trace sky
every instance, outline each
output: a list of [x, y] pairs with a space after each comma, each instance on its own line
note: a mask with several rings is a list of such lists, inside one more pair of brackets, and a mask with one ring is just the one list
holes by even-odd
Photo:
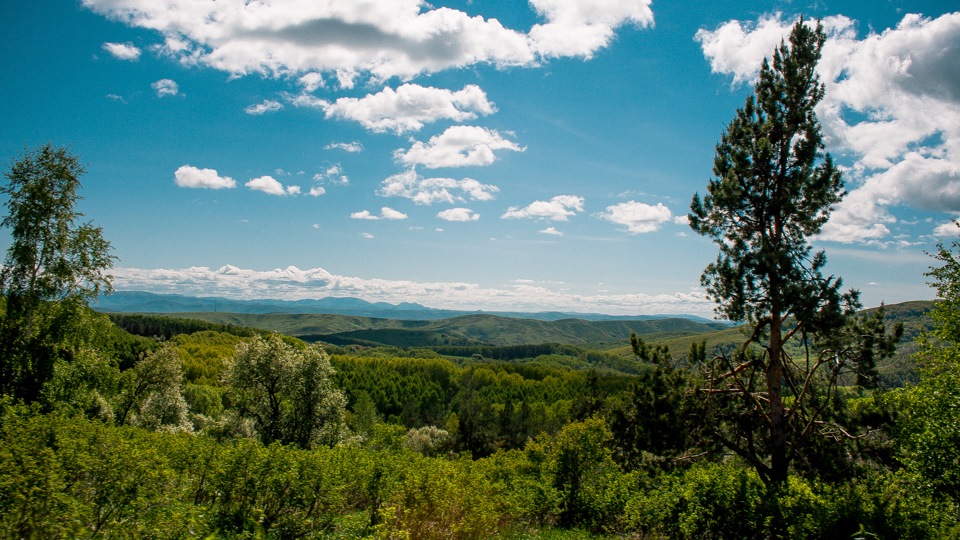
[[[80, 209], [114, 247], [114, 288], [196, 296], [293, 299], [339, 296], [467, 310], [564, 311], [634, 315], [684, 313], [711, 316], [714, 304], [700, 285], [701, 271], [718, 255], [716, 246], [690, 229], [686, 217], [693, 194], [704, 193], [712, 173], [714, 146], [752, 88], [759, 66], [799, 17], [822, 21], [828, 36], [818, 68], [826, 93], [817, 110], [829, 152], [843, 168], [847, 194], [812, 245], [827, 252], [827, 271], [860, 291], [864, 306], [933, 298], [926, 276], [936, 244], [956, 240], [960, 203], [960, 12], [955, 1], [876, 0], [717, 2], [626, 0], [459, 0], [13, 0], [0, 3], [0, 154], [5, 169], [26, 150], [47, 143], [68, 147], [86, 165]], [[0, 231], [0, 249], [10, 245], [9, 231]]]

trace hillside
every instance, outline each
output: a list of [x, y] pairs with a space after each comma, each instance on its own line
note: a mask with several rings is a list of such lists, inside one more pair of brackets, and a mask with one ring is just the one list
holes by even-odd
[[418, 347], [449, 345], [482, 345], [503, 346], [524, 344], [557, 343], [597, 347], [611, 347], [626, 343], [631, 333], [662, 338], [701, 334], [723, 328], [724, 324], [713, 322], [699, 322], [687, 319], [671, 318], [652, 320], [627, 320], [589, 321], [581, 319], [565, 319], [554, 321], [546, 321], [489, 315], [467, 315], [432, 321], [373, 318], [338, 315], [289, 314], [247, 314], [206, 312], [169, 314], [177, 317], [197, 319], [215, 323], [240, 325], [278, 332], [311, 341], [326, 341], [339, 344], [358, 343]]
[[[887, 324], [903, 323], [904, 327], [903, 337], [894, 356], [881, 363], [878, 367], [882, 377], [891, 385], [897, 386], [906, 381], [916, 380], [916, 363], [913, 356], [917, 351], [916, 340], [920, 333], [932, 327], [932, 320], [928, 314], [933, 306], [933, 301], [912, 301], [884, 306]], [[735, 326], [702, 333], [678, 336], [656, 335], [648, 337], [647, 341], [653, 345], [667, 345], [675, 357], [685, 356], [692, 343], [706, 340], [706, 350], [708, 354], [721, 350], [728, 350], [737, 346], [745, 337], [741, 327]], [[630, 353], [630, 346], [623, 346], [607, 351], [612, 353], [624, 355]], [[868, 308], [863, 313], [871, 313], [878, 308]]]

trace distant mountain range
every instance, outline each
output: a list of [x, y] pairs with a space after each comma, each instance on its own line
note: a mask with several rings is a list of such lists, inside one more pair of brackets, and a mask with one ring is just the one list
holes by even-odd
[[136, 313], [208, 313], [215, 312], [245, 314], [326, 314], [389, 319], [429, 321], [475, 314], [482, 314], [547, 321], [574, 319], [594, 321], [658, 320], [668, 318], [680, 318], [703, 323], [716, 323], [716, 321], [693, 315], [654, 315], [620, 316], [591, 313], [559, 312], [498, 312], [450, 310], [430, 308], [416, 303], [391, 304], [383, 302], [372, 303], [357, 298], [337, 297], [291, 301], [265, 299], [251, 300], [237, 300], [214, 297], [194, 297], [133, 291], [118, 291], [100, 298], [93, 308], [105, 312]]

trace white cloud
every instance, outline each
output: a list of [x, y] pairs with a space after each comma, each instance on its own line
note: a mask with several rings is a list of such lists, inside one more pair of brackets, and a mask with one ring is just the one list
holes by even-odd
[[315, 72], [309, 72], [299, 77], [298, 82], [303, 88], [304, 92], [310, 93], [324, 86], [323, 76], [319, 73]]
[[300, 186], [288, 186], [285, 188], [279, 181], [268, 175], [265, 175], [251, 180], [245, 183], [245, 186], [253, 190], [260, 191], [272, 195], [280, 196], [295, 195], [300, 193]]
[[117, 290], [181, 294], [196, 296], [215, 296], [238, 299], [272, 299], [295, 300], [333, 296], [361, 298], [371, 302], [416, 302], [436, 308], [499, 311], [544, 311], [595, 312], [619, 315], [686, 313], [710, 316], [715, 304], [698, 289], [670, 294], [576, 294], [566, 291], [563, 285], [516, 283], [508, 288], [492, 288], [466, 282], [424, 282], [335, 275], [321, 268], [303, 270], [293, 267], [263, 271], [227, 266], [216, 269], [196, 267], [181, 269], [157, 269], [113, 268], [114, 284]]
[[448, 178], [423, 178], [413, 169], [408, 170], [391, 176], [382, 182], [378, 194], [385, 197], [401, 197], [410, 199], [417, 204], [428, 205], [438, 202], [444, 202], [452, 204], [469, 200], [476, 201], [486, 201], [493, 200], [495, 195], [500, 190], [497, 186], [481, 183], [475, 179], [465, 178], [459, 180]]
[[542, 234], [557, 236], [563, 236], [563, 233], [552, 226], [545, 229], [538, 231], [541, 235]]
[[202, 169], [187, 165], [183, 165], [176, 170], [174, 175], [176, 185], [180, 187], [195, 188], [220, 189], [227, 188], [234, 188], [236, 184], [235, 180], [229, 177], [219, 175], [216, 170], [210, 169]]
[[960, 229], [956, 221], [951, 221], [939, 224], [935, 228], [933, 233], [935, 237], [957, 239], [958, 235], [960, 235]]
[[[624, 24], [651, 25], [650, 0], [534, 0], [533, 7], [546, 21], [527, 32], [506, 28], [496, 19], [487, 19], [447, 7], [434, 7], [420, 0], [359, 0], [348, 2], [251, 2], [244, 0], [197, 1], [193, 0], [82, 0], [85, 7], [130, 26], [154, 30], [167, 39], [161, 49], [185, 65], [205, 65], [236, 75], [256, 73], [273, 77], [313, 73], [333, 75], [342, 89], [351, 88], [363, 73], [380, 82], [395, 77], [407, 80], [417, 75], [486, 64], [501, 67], [538, 65], [542, 57], [575, 56], [587, 58], [610, 43], [615, 29]], [[303, 87], [320, 84], [312, 79]]]
[[365, 239], [373, 239], [374, 237], [374, 235], [368, 232], [364, 232], [360, 234], [361, 237]]
[[324, 107], [327, 118], [338, 118], [356, 121], [369, 130], [376, 132], [393, 132], [397, 134], [419, 130], [427, 123], [442, 120], [464, 121], [476, 118], [478, 114], [488, 115], [496, 111], [493, 104], [489, 102], [485, 93], [477, 85], [468, 85], [459, 91], [428, 87], [412, 84], [405, 84], [395, 89], [387, 88], [376, 94], [371, 94], [361, 98], [340, 98], [335, 102]]
[[472, 210], [467, 208], [453, 208], [442, 211], [437, 214], [437, 217], [446, 221], [457, 222], [477, 221], [481, 216]]
[[538, 218], [559, 221], [568, 221], [568, 218], [584, 210], [584, 197], [569, 195], [558, 195], [547, 201], [536, 201], [525, 207], [511, 207], [500, 217], [507, 219]]
[[642, 27], [653, 26], [654, 19], [649, 0], [530, 0], [530, 3], [540, 15], [547, 19], [546, 23], [534, 25], [529, 34], [535, 50], [544, 57], [575, 56], [590, 58], [598, 50], [607, 46], [611, 41], [618, 26], [625, 24], [632, 24]]
[[291, 103], [294, 107], [301, 107], [319, 109], [323, 110], [330, 106], [330, 102], [307, 93], [303, 93], [295, 95], [287, 93], [280, 94]]
[[731, 20], [712, 31], [701, 29], [696, 34], [694, 39], [700, 42], [704, 54], [709, 60], [713, 72], [733, 75], [733, 83], [737, 84], [753, 80], [757, 77], [763, 57], [769, 58], [775, 47], [788, 36], [792, 23], [783, 21], [781, 12], [761, 17], [758, 22], [754, 23]]
[[354, 212], [350, 214], [350, 219], [371, 220], [378, 220], [379, 217], [371, 214], [367, 209], [362, 211]]
[[352, 213], [350, 216], [352, 219], [371, 220], [404, 220], [409, 217], [405, 214], [389, 207], [382, 207], [380, 215], [375, 215], [367, 210]]
[[352, 142], [338, 142], [330, 143], [323, 148], [327, 150], [337, 149], [345, 151], [349, 153], [360, 153], [363, 149], [363, 145], [359, 142], [354, 141]]
[[251, 115], [261, 115], [266, 113], [275, 112], [283, 109], [283, 105], [281, 103], [274, 100], [269, 100], [265, 99], [264, 101], [258, 104], [252, 105], [244, 109], [244, 112]]
[[388, 220], [404, 220], [409, 217], [405, 214], [389, 207], [381, 207], [381, 218]]
[[500, 150], [517, 151], [521, 152], [526, 149], [505, 138], [498, 131], [476, 126], [453, 126], [448, 128], [441, 134], [433, 137], [426, 143], [418, 141], [407, 151], [397, 150], [394, 155], [397, 160], [408, 165], [423, 165], [429, 168], [475, 166], [491, 165], [497, 158], [495, 151]]
[[309, 190], [308, 194], [315, 197], [324, 195], [326, 192], [325, 188], [321, 186], [314, 186]]
[[134, 61], [138, 60], [141, 55], [141, 50], [130, 42], [122, 43], [117, 43], [107, 42], [102, 45], [103, 49], [116, 58], [121, 60]]
[[663, 223], [672, 221], [673, 217], [672, 212], [660, 202], [655, 206], [631, 201], [608, 206], [605, 211], [597, 214], [600, 219], [626, 227], [627, 231], [632, 234], [643, 234], [657, 231]]
[[151, 86], [157, 93], [157, 97], [176, 96], [179, 92], [179, 88], [177, 83], [170, 79], [161, 79], [151, 84]]
[[313, 179], [314, 181], [337, 185], [349, 185], [349, 177], [344, 173], [340, 164], [333, 164], [322, 171], [314, 174]]
[[[901, 207], [954, 214], [960, 212], [960, 71], [956, 59], [960, 51], [960, 11], [932, 19], [906, 14], [896, 27], [858, 39], [855, 21], [840, 16], [823, 19], [828, 37], [818, 69], [827, 91], [817, 110], [823, 128], [828, 151], [852, 163], [844, 174], [849, 194], [834, 210], [819, 239], [839, 242], [877, 244], [900, 241], [892, 237], [891, 225], [898, 222], [891, 209]], [[697, 36], [714, 71], [732, 75], [735, 82], [754, 80], [762, 57], [770, 54], [774, 45], [787, 34], [792, 23], [778, 14], [762, 18], [756, 25], [730, 21], [714, 31], [700, 31]]]

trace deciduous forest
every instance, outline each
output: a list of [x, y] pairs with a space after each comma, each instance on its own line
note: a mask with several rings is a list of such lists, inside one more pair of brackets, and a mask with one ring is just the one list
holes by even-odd
[[[723, 134], [708, 191], [692, 198], [691, 228], [717, 243], [718, 257], [701, 278], [721, 317], [736, 322], [735, 343], [717, 347], [695, 337], [681, 351], [637, 334], [622, 336], [620, 349], [555, 344], [395, 346], [310, 341], [251, 327], [156, 315], [109, 315], [91, 310], [91, 301], [110, 291], [113, 257], [103, 231], [76, 211], [83, 167], [67, 149], [48, 146], [24, 151], [5, 174], [6, 227], [13, 235], [0, 276], [0, 533], [3, 538], [352, 538], [360, 539], [811, 538], [956, 538], [960, 533], [960, 239], [938, 246], [926, 277], [938, 293], [926, 325], [907, 332], [881, 308], [863, 311], [855, 291], [844, 291], [839, 277], [823, 275], [826, 255], [812, 252], [807, 238], [816, 234], [843, 193], [841, 175], [824, 152], [813, 108], [823, 93], [814, 70], [824, 39], [822, 29], [801, 23], [762, 68], [757, 88]], [[903, 350], [911, 351], [894, 378], [881, 369]]]

